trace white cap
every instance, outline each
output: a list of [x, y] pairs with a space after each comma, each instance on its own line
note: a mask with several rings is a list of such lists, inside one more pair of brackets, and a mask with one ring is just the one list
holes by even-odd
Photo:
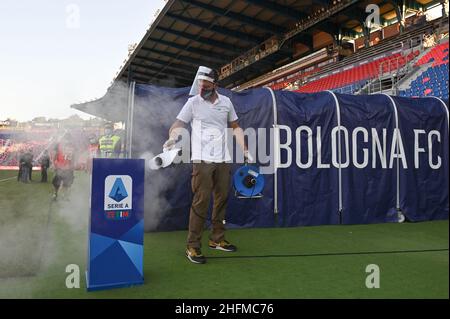
[[199, 90], [198, 83], [199, 80], [205, 80], [214, 83], [216, 82], [216, 77], [215, 72], [213, 69], [203, 66], [199, 66], [199, 67], [194, 80], [192, 84], [191, 89], [189, 95], [193, 96], [199, 94]]

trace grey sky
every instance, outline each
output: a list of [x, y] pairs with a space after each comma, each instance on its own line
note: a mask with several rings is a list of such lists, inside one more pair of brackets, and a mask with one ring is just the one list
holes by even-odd
[[24, 121], [39, 116], [63, 118], [73, 114], [78, 114], [85, 118], [83, 113], [70, 109], [70, 104], [100, 97], [105, 93], [118, 69], [126, 57], [129, 44], [140, 41], [158, 9], [162, 9], [166, 1], [160, 0], [1, 0], [0, 8], [0, 121], [9, 117]]

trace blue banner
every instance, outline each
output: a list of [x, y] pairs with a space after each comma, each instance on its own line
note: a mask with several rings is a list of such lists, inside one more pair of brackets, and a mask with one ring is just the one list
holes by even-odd
[[[300, 94], [292, 92], [276, 91], [276, 97], [279, 120], [278, 124], [289, 128], [282, 129], [280, 133], [280, 143], [285, 145], [289, 134], [291, 141], [288, 149], [291, 150], [291, 161], [288, 160], [288, 150], [281, 149], [281, 164], [288, 166], [278, 169], [279, 175], [278, 185], [279, 193], [278, 200], [282, 226], [306, 225], [339, 224], [338, 191], [338, 173], [336, 168], [331, 166], [331, 131], [337, 122], [335, 105], [332, 95], [326, 93], [308, 94]], [[298, 136], [296, 132], [298, 128]]]
[[402, 209], [407, 217], [413, 221], [421, 221], [441, 219], [448, 219], [449, 213], [449, 140], [448, 119], [445, 115], [446, 105], [436, 98], [430, 98], [414, 99], [402, 97], [393, 97], [398, 107], [399, 126], [404, 146], [405, 162], [408, 167], [400, 170], [400, 200]]
[[363, 96], [343, 95], [337, 95], [340, 110], [341, 124], [346, 131], [342, 135], [342, 160], [343, 166], [342, 170], [343, 224], [358, 224], [392, 222], [398, 221], [396, 202], [396, 162], [391, 163], [393, 167], [389, 167], [395, 123], [395, 115], [394, 108], [388, 96], [382, 95]]
[[[448, 173], [448, 101], [444, 102], [435, 98], [405, 98], [383, 95], [357, 96], [324, 92], [310, 94], [282, 91], [274, 91], [276, 115], [280, 138], [280, 166], [277, 171], [277, 202], [275, 203], [274, 173], [265, 175], [265, 186], [262, 199], [249, 200], [236, 198], [231, 187], [226, 218], [227, 228], [319, 225], [330, 224], [357, 224], [397, 222], [401, 212], [411, 221], [448, 219], [449, 208], [448, 203], [449, 180]], [[187, 228], [192, 195], [190, 185], [192, 168], [190, 163], [183, 163], [155, 171], [147, 171], [146, 208], [145, 230], [179, 230]], [[134, 110], [133, 157], [145, 157], [146, 153], [158, 154], [168, 135], [168, 129], [188, 98], [189, 88], [174, 89], [143, 85], [136, 85], [136, 104]], [[272, 136], [275, 122], [273, 99], [268, 89], [260, 88], [236, 92], [220, 89], [220, 93], [229, 97], [233, 103], [243, 129], [253, 128], [257, 133], [256, 139]], [[257, 149], [257, 166], [264, 167], [268, 165], [267, 158], [262, 158]], [[268, 137], [265, 146], [268, 155], [271, 141]], [[232, 173], [243, 165], [233, 164]], [[273, 161], [274, 151], [268, 156]]]
[[93, 164], [91, 186], [91, 207], [88, 248], [87, 279], [87, 291], [142, 284], [144, 279], [143, 274], [144, 190], [144, 160], [134, 159], [94, 159]]

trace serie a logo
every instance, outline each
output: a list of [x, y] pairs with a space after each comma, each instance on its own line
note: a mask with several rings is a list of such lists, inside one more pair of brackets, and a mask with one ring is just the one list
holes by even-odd
[[105, 178], [104, 207], [105, 218], [109, 220], [125, 220], [130, 218], [132, 210], [132, 178], [127, 175], [110, 175]]

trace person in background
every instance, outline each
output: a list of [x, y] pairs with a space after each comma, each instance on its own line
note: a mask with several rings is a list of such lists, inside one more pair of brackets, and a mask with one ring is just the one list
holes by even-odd
[[47, 183], [48, 178], [47, 171], [50, 166], [50, 158], [47, 150], [45, 150], [40, 160], [41, 170], [41, 182], [43, 183]]
[[25, 161], [24, 154], [23, 150], [21, 150], [19, 156], [19, 166], [18, 179], [16, 179], [20, 182], [24, 182], [24, 183], [28, 182], [28, 173], [25, 166]]
[[28, 179], [27, 182], [30, 181], [30, 182], [32, 181], [32, 177], [33, 159], [33, 155], [32, 150], [33, 149], [29, 148], [23, 157], [24, 161], [25, 169], [27, 177], [26, 178]]
[[62, 189], [63, 194], [63, 198], [67, 198], [68, 193], [70, 188], [73, 183], [74, 177], [74, 162], [73, 164], [74, 150], [75, 152], [74, 145], [69, 141], [65, 142], [61, 142], [55, 145], [55, 156], [53, 162], [55, 170], [55, 175], [52, 181], [54, 188], [53, 200], [57, 200], [57, 199]]
[[114, 133], [112, 124], [109, 123], [105, 125], [104, 135], [99, 139], [99, 149], [101, 158], [119, 158], [121, 151], [121, 137]]
[[93, 159], [98, 157], [99, 155], [99, 144], [97, 139], [95, 135], [90, 135], [89, 138], [88, 153], [86, 165], [86, 171], [88, 172], [92, 172], [92, 167]]

